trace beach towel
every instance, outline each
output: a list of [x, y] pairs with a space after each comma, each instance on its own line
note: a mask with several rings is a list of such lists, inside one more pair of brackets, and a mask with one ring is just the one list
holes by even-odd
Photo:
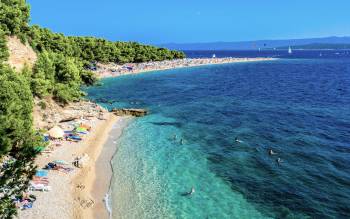
[[28, 203], [23, 205], [22, 208], [22, 210], [24, 210], [32, 208], [33, 203], [32, 202], [28, 202]]
[[69, 163], [63, 160], [56, 160], [54, 161], [53, 162], [53, 163], [63, 165], [68, 165]]
[[83, 139], [82, 138], [78, 136], [73, 136], [75, 135], [71, 136], [67, 136], [67, 138], [74, 140], [75, 140], [79, 141]]
[[35, 175], [35, 176], [42, 177], [47, 177], [48, 176], [48, 172], [49, 171], [45, 170], [41, 169], [43, 170], [38, 170]]

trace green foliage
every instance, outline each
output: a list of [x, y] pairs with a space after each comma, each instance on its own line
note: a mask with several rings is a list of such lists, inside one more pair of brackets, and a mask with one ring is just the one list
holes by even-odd
[[106, 63], [107, 62], [125, 63], [130, 62], [140, 62], [155, 61], [170, 60], [176, 58], [184, 58], [185, 56], [183, 52], [171, 51], [167, 49], [154, 47], [155, 46], [142, 45], [135, 42], [113, 42], [103, 39], [88, 37], [67, 37], [62, 34], [54, 33], [45, 28], [41, 28], [38, 26], [32, 26], [28, 34], [29, 41], [32, 47], [39, 52], [46, 51], [57, 53], [70, 57], [74, 57], [87, 62], [97, 61]]
[[47, 108], [47, 104], [43, 101], [40, 101], [38, 104], [42, 110], [45, 110]]
[[26, 32], [28, 29], [28, 24], [30, 13], [30, 8], [28, 4], [27, 5], [25, 0], [0, 0], [0, 28], [8, 34], [14, 35], [15, 34], [20, 34]]
[[22, 147], [14, 150], [8, 155], [15, 160], [4, 168], [0, 168], [0, 193], [3, 193], [5, 195], [0, 197], [0, 218], [13, 218], [14, 215], [16, 215], [17, 211], [12, 200], [14, 196], [15, 197], [21, 197], [22, 193], [28, 186], [29, 179], [34, 175], [36, 167], [34, 163], [34, 158], [37, 153], [34, 149], [34, 146], [44, 146], [40, 136], [36, 135], [31, 135], [29, 139], [24, 139], [23, 142]]
[[8, 54], [8, 49], [6, 43], [6, 39], [5, 34], [0, 28], [0, 64], [8, 59], [9, 53]]
[[65, 104], [70, 101], [74, 101], [78, 100], [83, 94], [80, 90], [81, 84], [93, 84], [96, 80], [92, 72], [87, 71], [83, 69], [83, 63], [71, 57], [67, 57], [61, 54], [50, 53], [45, 51], [40, 54], [36, 63], [34, 67], [32, 76], [31, 77], [31, 87], [33, 94], [39, 97], [44, 97], [49, 95], [53, 95], [54, 99], [60, 102]]
[[81, 79], [83, 83], [84, 84], [89, 86], [94, 85], [97, 81], [97, 79], [94, 73], [90, 71], [84, 70], [83, 69], [80, 73]]
[[31, 79], [31, 87], [33, 94], [39, 97], [43, 97], [48, 95], [52, 93], [54, 80], [55, 80], [55, 69], [53, 60], [49, 53], [45, 52], [44, 52], [39, 55], [37, 62], [34, 64], [33, 73]]
[[16, 214], [16, 209], [12, 201], [13, 197], [20, 196], [22, 192], [27, 188], [28, 182], [36, 168], [34, 164], [34, 158], [36, 154], [34, 147], [39, 146], [46, 146], [40, 136], [35, 134], [32, 127], [32, 117], [33, 99], [29, 84], [28, 76], [32, 73], [25, 67], [21, 73], [17, 73], [8, 66], [0, 65], [0, 152], [0, 161], [6, 155], [14, 158], [14, 162], [4, 167], [0, 166], [0, 193], [5, 195], [0, 197], [0, 218], [10, 218]]
[[27, 139], [31, 133], [30, 132], [32, 125], [32, 113], [33, 101], [32, 96], [29, 85], [23, 76], [16, 74], [13, 70], [6, 66], [2, 66], [0, 70], [0, 140], [0, 155], [9, 151], [14, 147], [20, 147], [23, 142], [23, 139]]

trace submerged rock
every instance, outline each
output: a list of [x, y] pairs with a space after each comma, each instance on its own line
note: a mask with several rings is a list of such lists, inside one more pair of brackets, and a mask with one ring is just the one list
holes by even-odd
[[148, 111], [145, 109], [124, 109], [126, 108], [119, 109], [115, 108], [117, 109], [113, 109], [112, 111], [115, 115], [120, 116], [131, 116], [140, 117], [144, 116], [148, 114]]

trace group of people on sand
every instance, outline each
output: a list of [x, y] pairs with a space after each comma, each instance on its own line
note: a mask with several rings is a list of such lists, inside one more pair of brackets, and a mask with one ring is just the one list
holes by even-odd
[[[269, 148], [268, 153], [270, 156], [278, 155], [278, 153], [274, 152], [271, 148], [270, 150]], [[279, 156], [276, 160], [276, 162], [280, 165], [283, 161]], [[235, 142], [237, 143], [241, 143], [244, 141], [239, 140], [238, 137], [235, 137]]]
[[95, 63], [96, 66], [91, 66], [90, 69], [95, 72], [101, 77], [112, 76], [116, 76], [125, 74], [136, 73], [147, 71], [161, 70], [170, 69], [181, 67], [185, 67], [205, 65], [212, 64], [218, 64], [238, 62], [245, 61], [254, 61], [265, 60], [269, 58], [239, 58], [231, 57], [219, 58], [213, 57], [211, 58], [189, 58], [169, 60], [159, 61], [155, 61], [139, 63], [127, 63], [122, 65], [115, 63], [105, 64], [99, 63]]

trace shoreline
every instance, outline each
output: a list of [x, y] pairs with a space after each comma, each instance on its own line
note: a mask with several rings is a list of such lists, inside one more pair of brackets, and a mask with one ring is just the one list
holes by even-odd
[[[89, 159], [87, 165], [82, 168], [76, 168], [70, 173], [66, 174], [58, 173], [61, 171], [49, 171], [50, 186], [53, 188], [48, 192], [33, 192], [38, 197], [32, 209], [24, 211], [19, 211], [18, 218], [80, 218], [84, 219], [97, 218], [112, 218], [105, 203], [106, 194], [110, 193], [111, 184], [113, 173], [112, 160], [117, 150], [115, 142], [121, 135], [130, 120], [128, 117], [118, 117], [94, 103], [87, 106], [83, 104], [79, 105], [75, 105], [69, 108], [64, 112], [62, 108], [52, 106], [51, 109], [56, 114], [68, 116], [76, 115], [77, 121], [86, 121], [91, 125], [92, 129], [90, 133], [80, 142], [76, 143], [65, 141], [60, 142], [60, 147], [52, 146], [52, 152], [49, 154], [43, 154], [37, 157], [36, 164], [42, 168], [48, 163], [54, 160], [65, 160], [70, 163], [76, 156], [87, 155]], [[187, 59], [185, 66], [183, 60], [166, 61], [167, 65], [157, 63], [153, 69], [139, 69], [137, 67], [131, 72], [129, 71], [116, 75], [105, 74], [112, 69], [104, 68], [102, 74], [96, 73], [99, 78], [111, 77], [172, 69], [194, 67], [207, 65], [276, 60], [273, 58], [224, 58], [220, 59]], [[39, 113], [41, 109], [37, 109], [37, 112], [33, 114], [41, 120], [35, 122], [37, 127], [41, 127], [55, 124], [57, 121], [48, 121]], [[94, 108], [101, 109], [99, 116], [80, 115], [80, 111]], [[69, 126], [61, 124], [67, 129]], [[53, 140], [52, 144], [56, 144]]]
[[[103, 199], [96, 199], [96, 195], [98, 198], [104, 188], [94, 186], [97, 180], [98, 173], [97, 172], [99, 165], [103, 165], [103, 162], [98, 162], [100, 157], [103, 152], [105, 144], [114, 128], [122, 119], [112, 114], [109, 114], [109, 119], [107, 119], [105, 126], [101, 129], [97, 130], [96, 135], [93, 142], [88, 146], [84, 152], [90, 157], [90, 161], [91, 165], [87, 168], [83, 168], [80, 172], [73, 180], [74, 184], [81, 184], [86, 187], [82, 190], [78, 188], [75, 188], [73, 193], [75, 197], [93, 200], [94, 202], [93, 206], [84, 210], [78, 204], [80, 203], [75, 203], [73, 218], [94, 218], [94, 215], [92, 209], [94, 209], [101, 213], [100, 208], [98, 207], [102, 204], [103, 206]], [[104, 178], [108, 177], [109, 171], [104, 171]], [[103, 179], [98, 181], [102, 183], [107, 183]]]
[[222, 64], [239, 63], [250, 62], [271, 61], [279, 59], [277, 58], [265, 58], [261, 57], [255, 58], [235, 58], [230, 57], [226, 58], [189, 58], [173, 60], [161, 61], [150, 62], [142, 63], [127, 63], [123, 65], [116, 64], [112, 63], [107, 64], [97, 63], [96, 67], [93, 71], [97, 77], [101, 79], [104, 78], [117, 77], [127, 75], [138, 74], [143, 73], [160, 71], [174, 69], [196, 67], [201, 66], [218, 65]]
[[[109, 195], [113, 176], [113, 169], [112, 162], [115, 155], [118, 149], [116, 142], [121, 136], [124, 130], [129, 123], [132, 119], [132, 117], [119, 117], [118, 121], [114, 124], [108, 135], [108, 138], [103, 145], [102, 150], [96, 162], [94, 183], [90, 189], [90, 193], [94, 200], [98, 200], [98, 202], [91, 208], [87, 210], [91, 212], [92, 218], [111, 218], [112, 214], [111, 209], [108, 208], [108, 202], [110, 203], [111, 200]], [[98, 171], [98, 169], [102, 169], [105, 171]]]

